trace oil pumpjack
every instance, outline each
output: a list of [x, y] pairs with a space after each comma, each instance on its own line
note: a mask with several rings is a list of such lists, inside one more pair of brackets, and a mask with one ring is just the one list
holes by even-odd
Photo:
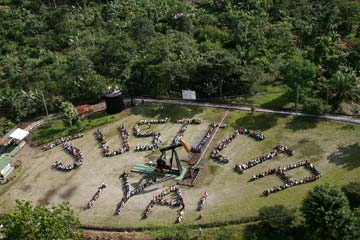
[[[160, 149], [161, 155], [157, 160], [157, 165], [155, 169], [155, 171], [159, 172], [164, 174], [169, 173], [175, 174], [180, 176], [183, 170], [182, 166], [177, 153], [176, 150], [177, 148], [182, 147], [189, 153], [190, 153], [190, 149], [189, 147], [183, 139], [181, 139], [179, 144], [172, 145]], [[171, 151], [171, 156], [169, 160], [169, 164], [166, 163], [166, 153], [167, 151]], [[176, 168], [173, 167], [173, 163], [175, 157]]]

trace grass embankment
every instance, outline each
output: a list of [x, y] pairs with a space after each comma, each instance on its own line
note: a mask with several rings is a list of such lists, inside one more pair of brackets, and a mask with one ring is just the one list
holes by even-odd
[[242, 97], [244, 96], [239, 97], [227, 98], [223, 100], [227, 101], [231, 103], [235, 103], [251, 105], [262, 107], [277, 109], [294, 109], [295, 103], [291, 101], [290, 95], [288, 91], [288, 87], [284, 85], [275, 86], [269, 85], [264, 87], [262, 92], [249, 97]]
[[[100, 113], [82, 119], [77, 123], [71, 126], [66, 122], [62, 120], [55, 120], [40, 127], [31, 134], [31, 140], [38, 144], [44, 144], [59, 138], [64, 137], [76, 133], [84, 132], [97, 127], [115, 122], [131, 114], [144, 116], [148, 119], [155, 118], [163, 118], [168, 117], [173, 123], [177, 119], [186, 118], [190, 118], [196, 114], [204, 111], [199, 107], [190, 107], [192, 108], [165, 104], [160, 106], [153, 104], [143, 104], [131, 109], [131, 111], [125, 111], [119, 114], [111, 115], [104, 113]], [[207, 110], [209, 114], [204, 114], [205, 119], [211, 119], [211, 113], [218, 110], [209, 108]]]
[[52, 141], [56, 139], [70, 135], [75, 133], [79, 133], [90, 129], [116, 121], [120, 119], [125, 116], [122, 114], [112, 115], [108, 115], [104, 113], [101, 113], [82, 119], [77, 123], [70, 127], [69, 124], [62, 120], [55, 120], [48, 123], [35, 130], [31, 135], [31, 141], [35, 141], [38, 144], [44, 144]]

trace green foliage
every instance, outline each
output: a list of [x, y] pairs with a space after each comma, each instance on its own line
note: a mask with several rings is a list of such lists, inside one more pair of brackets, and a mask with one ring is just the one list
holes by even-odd
[[[180, 96], [182, 89], [195, 89], [200, 97], [215, 97], [229, 95], [255, 94], [264, 87], [274, 83], [280, 77], [289, 86], [292, 97], [286, 101], [295, 101], [296, 84], [300, 85], [300, 102], [308, 98], [327, 100], [335, 110], [342, 101], [357, 100], [357, 93], [345, 96], [343, 91], [350, 86], [358, 88], [352, 83], [343, 88], [335, 87], [339, 84], [339, 71], [346, 75], [353, 69], [358, 76], [360, 61], [359, 15], [360, 2], [352, 0], [251, 1], [199, 1], [195, 4], [180, 0], [160, 1], [156, 0], [70, 1], [47, 1], [43, 0], [25, 1], [13, 0], [11, 7], [0, 8], [0, 90], [0, 98], [6, 96], [7, 100], [0, 100], [0, 106], [9, 118], [18, 121], [27, 117], [44, 113], [41, 108], [27, 107], [27, 101], [18, 100], [21, 90], [28, 92], [43, 91], [47, 102], [60, 99], [78, 104], [98, 102], [108, 86], [116, 85], [131, 95]], [[33, 102], [34, 106], [41, 106], [40, 102]]]
[[15, 121], [18, 122], [23, 119], [42, 111], [43, 109], [43, 105], [41, 99], [40, 93], [37, 91], [32, 91], [26, 92], [22, 90], [17, 90], [9, 88], [0, 89], [0, 110], [4, 113], [6, 117]]
[[321, 99], [315, 98], [307, 98], [304, 100], [303, 109], [304, 111], [309, 113], [318, 114], [322, 114], [327, 113], [331, 110], [331, 106]]
[[8, 120], [0, 120], [0, 136], [4, 134], [13, 127], [16, 125], [12, 122]]
[[62, 203], [50, 208], [42, 206], [33, 207], [31, 202], [17, 200], [15, 210], [11, 213], [4, 214], [0, 217], [3, 228], [0, 229], [0, 232], [4, 235], [4, 239], [14, 240], [21, 239], [37, 240], [54, 239], [79, 239], [79, 236], [74, 232], [80, 225], [79, 221], [75, 216], [68, 203]]
[[314, 239], [352, 239], [351, 233], [353, 232], [354, 226], [354, 217], [349, 207], [349, 203], [344, 193], [336, 187], [328, 185], [316, 186], [312, 191], [309, 192], [303, 202], [301, 209], [305, 219], [305, 223], [308, 229], [309, 236]]
[[235, 237], [232, 232], [228, 229], [224, 227], [220, 227], [220, 228], [216, 230], [213, 237], [211, 238], [214, 240], [235, 240]]
[[264, 207], [259, 210], [260, 224], [263, 228], [270, 232], [276, 232], [282, 234], [287, 233], [291, 228], [295, 219], [293, 212], [282, 205], [275, 205], [268, 207]]
[[161, 235], [160, 238], [162, 240], [190, 240], [191, 238], [190, 228], [183, 226], [180, 227], [175, 227], [165, 228], [165, 229]]
[[280, 74], [284, 81], [293, 91], [295, 93], [298, 86], [302, 92], [306, 92], [310, 91], [314, 84], [314, 81], [317, 73], [317, 69], [315, 65], [309, 60], [305, 59], [300, 55], [294, 55], [293, 57], [284, 62], [284, 63], [280, 68]]
[[65, 119], [69, 122], [70, 126], [72, 126], [74, 122], [78, 120], [79, 118], [77, 110], [72, 103], [65, 101], [66, 102], [62, 102], [61, 105], [62, 112], [64, 115]]
[[335, 103], [333, 104], [339, 105], [342, 101], [347, 100], [356, 99], [358, 96], [358, 90], [356, 87], [357, 82], [355, 72], [350, 69], [345, 69], [342, 71], [338, 71], [331, 77], [329, 85], [330, 85], [330, 89], [333, 94], [332, 93], [331, 100]]
[[349, 201], [351, 208], [360, 208], [360, 182], [352, 182], [342, 187], [342, 190], [345, 194]]

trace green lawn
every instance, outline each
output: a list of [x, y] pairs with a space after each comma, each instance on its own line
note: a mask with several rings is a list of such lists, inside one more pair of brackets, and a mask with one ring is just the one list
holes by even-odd
[[[302, 118], [289, 117], [270, 114], [231, 111], [227, 120], [228, 128], [219, 130], [204, 158], [206, 173], [197, 186], [193, 188], [181, 186], [186, 204], [184, 225], [211, 224], [237, 220], [251, 216], [256, 216], [259, 208], [276, 204], [283, 204], [292, 209], [297, 209], [308, 191], [318, 184], [328, 183], [341, 186], [351, 181], [360, 180], [360, 126]], [[132, 134], [131, 127], [141, 119], [167, 117], [171, 118], [169, 123], [151, 126], [152, 130], [161, 132], [163, 142], [161, 147], [169, 145], [181, 125], [173, 122], [176, 118], [199, 118], [203, 120], [203, 124], [190, 126], [183, 136], [190, 146], [196, 145], [207, 130], [209, 123], [219, 120], [224, 110], [212, 108], [198, 108], [170, 105], [160, 105], [144, 104], [112, 116], [101, 116], [91, 119], [86, 119], [74, 130], [85, 132], [85, 137], [71, 142], [80, 148], [85, 156], [84, 164], [80, 169], [67, 173], [53, 171], [48, 167], [55, 161], [69, 161], [69, 157], [59, 148], [45, 152], [40, 152], [35, 148], [26, 147], [20, 151], [16, 157], [24, 162], [24, 172], [12, 183], [4, 187], [0, 186], [0, 212], [5, 211], [13, 206], [14, 200], [19, 197], [39, 203], [51, 203], [63, 201], [69, 201], [83, 224], [88, 225], [115, 227], [140, 227], [172, 225], [177, 211], [164, 207], [156, 206], [147, 220], [140, 220], [142, 211], [148, 202], [164, 188], [176, 182], [167, 182], [150, 189], [145, 193], [131, 198], [122, 216], [114, 216], [113, 212], [122, 195], [121, 185], [118, 179], [120, 172], [131, 169], [134, 164], [157, 159], [159, 152], [133, 152], [135, 144], [147, 144], [151, 138], [135, 138]], [[276, 176], [269, 176], [254, 182], [248, 182], [251, 176], [268, 169], [299, 161], [309, 159], [322, 172], [323, 177], [315, 182], [290, 188], [265, 198], [260, 196], [263, 190], [282, 183]], [[130, 152], [110, 158], [102, 158], [99, 144], [93, 136], [93, 128], [100, 125], [112, 149], [120, 145], [120, 140], [116, 128], [121, 124], [125, 124], [130, 134], [129, 142], [131, 147]], [[237, 128], [259, 129], [265, 133], [266, 139], [260, 142], [246, 136], [239, 136], [221, 153], [231, 160], [227, 165], [219, 164], [208, 158], [216, 144]], [[282, 155], [248, 170], [242, 176], [233, 171], [235, 163], [242, 163], [269, 152], [276, 144], [285, 144], [296, 151], [293, 157]], [[45, 142], [73, 132], [59, 120], [36, 131], [34, 138]], [[100, 182], [108, 182], [109, 187], [97, 204], [95, 208], [89, 211], [83, 211], [83, 207]], [[200, 214], [195, 210], [200, 197], [206, 191], [210, 194], [204, 209], [202, 220], [196, 220]], [[301, 168], [286, 172], [290, 176], [299, 178], [308, 176], [309, 172]], [[129, 182], [138, 183], [144, 176], [131, 172]], [[185, 151], [179, 151], [181, 158], [185, 159], [187, 155]]]

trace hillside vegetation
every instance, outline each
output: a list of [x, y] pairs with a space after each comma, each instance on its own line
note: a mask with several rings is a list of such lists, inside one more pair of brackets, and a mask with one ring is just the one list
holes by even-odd
[[59, 101], [68, 100], [75, 104], [98, 102], [107, 86], [118, 86], [130, 95], [171, 96], [180, 96], [181, 89], [195, 89], [199, 97], [215, 97], [227, 95], [252, 95], [273, 84], [288, 85], [288, 92], [282, 100], [283, 105], [295, 101], [297, 93], [305, 111], [322, 113], [337, 109], [343, 101], [357, 101], [359, 97], [356, 78], [359, 71], [360, 49], [360, 2], [353, 0], [222, 0], [183, 1], [177, 0], [108, 0], [104, 1], [70, 0], [15, 0], [1, 2], [10, 6], [0, 8], [0, 110], [7, 118], [17, 121], [42, 112], [41, 92], [48, 102], [49, 112], [58, 111]]

